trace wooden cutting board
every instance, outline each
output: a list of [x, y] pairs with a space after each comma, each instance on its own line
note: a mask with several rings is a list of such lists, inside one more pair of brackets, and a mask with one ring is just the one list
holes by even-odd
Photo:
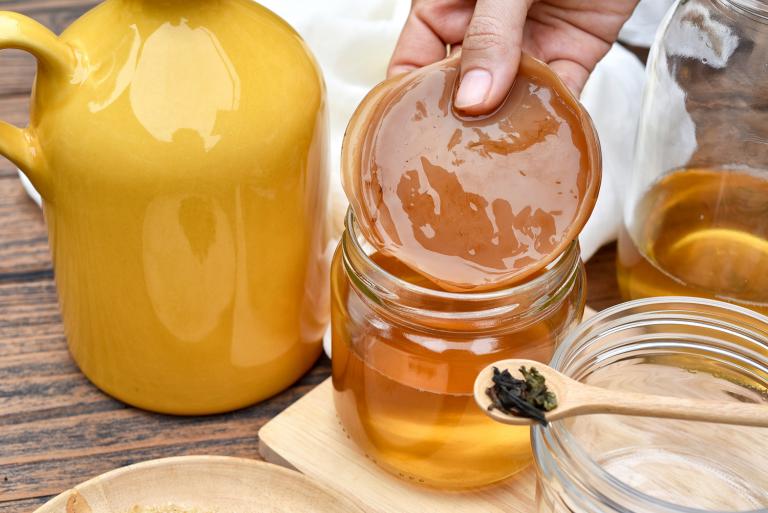
[[535, 474], [532, 468], [496, 486], [469, 492], [446, 492], [416, 486], [391, 475], [381, 469], [364, 455], [345, 434], [340, 425], [333, 404], [331, 379], [328, 379], [264, 426], [259, 433], [261, 454], [267, 461], [296, 469], [321, 484], [354, 500], [367, 513], [530, 513], [535, 511]]

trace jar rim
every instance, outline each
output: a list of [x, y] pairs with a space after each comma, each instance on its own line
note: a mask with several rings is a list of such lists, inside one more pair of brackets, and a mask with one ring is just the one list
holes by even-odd
[[341, 242], [341, 258], [343, 269], [357, 294], [381, 315], [389, 317], [392, 321], [432, 330], [436, 332], [459, 330], [463, 333], [488, 334], [514, 326], [520, 329], [545, 317], [558, 308], [570, 292], [576, 288], [583, 290], [581, 279], [584, 273], [577, 240], [572, 242], [563, 253], [550, 263], [540, 275], [519, 284], [492, 291], [470, 292], [452, 292], [429, 288], [414, 284], [392, 274], [377, 264], [371, 256], [376, 250], [358, 229], [354, 214], [350, 208], [347, 216], [346, 229]]
[[725, 4], [726, 6], [741, 12], [742, 13], [764, 23], [768, 21], [768, 0], [720, 0], [720, 2]]
[[424, 287], [407, 281], [392, 274], [372, 260], [360, 243], [360, 239], [364, 238], [357, 228], [358, 224], [351, 206], [347, 212], [345, 223], [346, 230], [349, 235], [348, 239], [354, 245], [356, 252], [365, 263], [400, 289], [419, 295], [447, 301], [475, 301], [480, 302], [497, 300], [537, 290], [551, 280], [551, 271], [556, 268], [564, 266], [574, 260], [575, 253], [577, 265], [580, 258], [578, 239], [571, 242], [561, 254], [545, 267], [543, 273], [531, 279], [499, 289], [487, 291], [465, 292], [454, 292]]
[[[667, 513], [717, 513], [717, 510], [708, 510], [679, 505], [647, 494], [631, 486], [610, 473], [591, 457], [583, 446], [569, 431], [563, 422], [551, 422], [548, 427], [534, 426], [532, 430], [532, 438], [537, 465], [551, 451], [544, 446], [555, 447], [555, 459], [559, 461], [568, 460], [579, 469], [579, 474], [588, 475], [596, 484], [605, 485], [613, 492], [630, 501], [641, 501], [658, 509], [656, 511]], [[740, 306], [711, 299], [679, 296], [669, 296], [643, 299], [626, 302], [606, 309], [593, 316], [577, 327], [557, 349], [550, 364], [553, 368], [562, 369], [569, 354], [579, 344], [589, 347], [589, 342], [601, 337], [601, 333], [594, 333], [593, 329], [617, 315], [641, 308], [659, 305], [672, 306], [702, 306], [718, 311], [727, 312], [745, 316], [763, 327], [760, 331], [748, 331], [768, 349], [768, 317], [749, 309]], [[739, 511], [738, 513], [760, 513], [766, 510], [760, 509]], [[724, 510], [718, 513], [732, 513]], [[704, 314], [700, 314], [700, 318], [704, 319]]]

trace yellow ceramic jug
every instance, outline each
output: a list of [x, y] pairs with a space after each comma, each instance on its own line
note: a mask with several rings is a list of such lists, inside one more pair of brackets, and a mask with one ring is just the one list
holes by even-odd
[[281, 391], [301, 376], [316, 360], [327, 319], [326, 226], [327, 194], [325, 90], [318, 67], [300, 37], [281, 19], [249, 0], [108, 0], [76, 22], [58, 38], [33, 20], [9, 12], [0, 13], [0, 48], [19, 48], [33, 53], [38, 61], [38, 75], [32, 101], [30, 126], [23, 130], [0, 122], [0, 152], [19, 166], [42, 194], [63, 317], [70, 350], [81, 369], [98, 387], [121, 400], [146, 409], [177, 414], [213, 413], [246, 406]]

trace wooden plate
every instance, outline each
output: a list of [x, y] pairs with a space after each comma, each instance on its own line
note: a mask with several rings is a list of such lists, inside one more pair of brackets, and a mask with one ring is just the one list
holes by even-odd
[[190, 456], [154, 460], [129, 466], [103, 474], [59, 495], [38, 509], [35, 513], [130, 513], [134, 507], [153, 508], [159, 513], [171, 512], [170, 506], [175, 506], [187, 513], [361, 513], [360, 509], [338, 493], [325, 489], [304, 475], [270, 464], [247, 459], [211, 456]]

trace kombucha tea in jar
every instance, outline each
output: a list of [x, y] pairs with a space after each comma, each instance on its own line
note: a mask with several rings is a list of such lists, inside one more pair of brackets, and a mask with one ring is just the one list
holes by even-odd
[[766, 57], [768, 53], [768, 3], [748, 0], [691, 0], [678, 3], [661, 29], [650, 56], [645, 94], [636, 148], [633, 178], [625, 203], [625, 222], [619, 245], [618, 276], [622, 294], [628, 299], [675, 295], [717, 299], [768, 314], [768, 122], [768, 98]]
[[707, 169], [682, 169], [670, 173], [653, 186], [638, 205], [636, 215], [644, 220], [633, 231], [622, 234], [620, 245], [619, 281], [625, 295], [632, 298], [668, 295], [712, 297], [750, 308], [768, 315], [768, 171]]
[[486, 117], [467, 117], [450, 108], [460, 69], [457, 55], [378, 85], [359, 106], [349, 125], [342, 154], [343, 183], [351, 206], [344, 237], [332, 265], [333, 380], [337, 413], [348, 435], [366, 455], [388, 471], [415, 483], [450, 489], [477, 487], [500, 481], [527, 467], [532, 458], [528, 427], [512, 427], [495, 423], [474, 403], [473, 388], [478, 373], [493, 362], [512, 357], [547, 362], [569, 329], [581, 320], [585, 302], [584, 273], [576, 237], [593, 208], [600, 182], [600, 150], [591, 120], [562, 82], [544, 64], [523, 55], [517, 80], [501, 108]]
[[507, 358], [528, 358], [547, 362], [568, 330], [581, 320], [585, 302], [584, 273], [576, 241], [544, 271], [513, 287], [482, 293], [446, 292], [396, 259], [378, 253], [358, 232], [353, 214], [349, 214], [346, 231], [332, 265], [333, 382], [336, 408], [343, 427], [365, 454], [382, 467], [404, 479], [429, 486], [454, 489], [482, 486], [504, 479], [527, 467], [532, 460], [528, 427], [509, 427], [492, 421], [476, 405], [472, 396], [474, 380], [481, 369], [495, 361]]

